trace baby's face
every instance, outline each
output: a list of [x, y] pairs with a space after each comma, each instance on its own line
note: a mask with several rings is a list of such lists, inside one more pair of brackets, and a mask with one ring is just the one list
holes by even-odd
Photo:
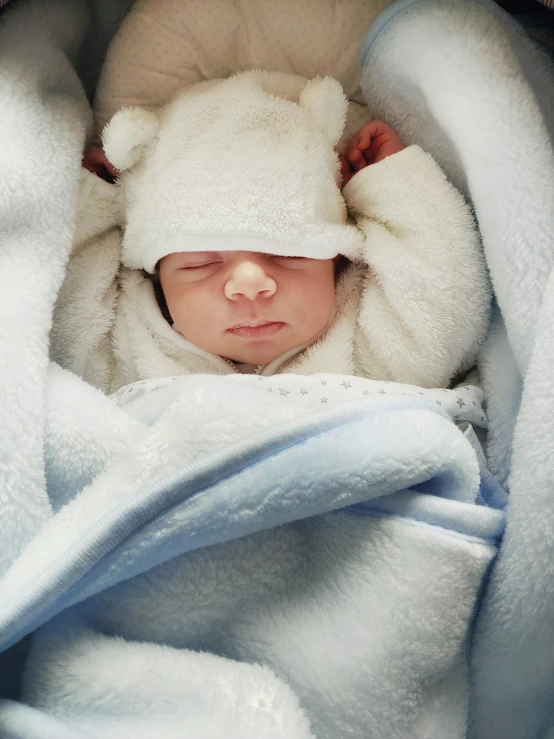
[[324, 330], [332, 318], [335, 301], [334, 260], [282, 257], [250, 252], [217, 252], [175, 253], [162, 258], [159, 268], [161, 286], [176, 330], [201, 349], [237, 362], [257, 365], [266, 364], [291, 349], [311, 342]]

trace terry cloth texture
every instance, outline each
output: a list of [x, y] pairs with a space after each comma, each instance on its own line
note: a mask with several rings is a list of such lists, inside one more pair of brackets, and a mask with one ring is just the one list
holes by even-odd
[[297, 76], [275, 73], [247, 72], [225, 80], [210, 81], [189, 87], [157, 115], [139, 108], [127, 108], [117, 113], [101, 135], [108, 159], [122, 172], [121, 185], [124, 195], [125, 231], [123, 243], [123, 262], [127, 267], [154, 272], [158, 260], [173, 252], [238, 250], [326, 259], [342, 254], [352, 257], [360, 255], [362, 238], [357, 229], [347, 223], [346, 204], [340, 192], [340, 167], [335, 147], [343, 132], [347, 104], [340, 84], [331, 78], [308, 80]]

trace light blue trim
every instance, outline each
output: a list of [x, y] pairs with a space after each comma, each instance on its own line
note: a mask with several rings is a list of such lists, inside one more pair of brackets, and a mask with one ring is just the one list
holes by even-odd
[[480, 486], [479, 497], [476, 502], [494, 509], [505, 510], [508, 503], [508, 494], [504, 488], [500, 483], [487, 468], [482, 467], [480, 471], [481, 475], [481, 482]]
[[387, 514], [392, 515], [430, 526], [439, 527], [449, 533], [469, 538], [482, 540], [487, 543], [497, 545], [504, 531], [505, 523], [505, 515], [503, 511], [490, 509], [485, 507], [437, 497], [407, 490], [398, 492], [388, 496], [357, 504], [345, 510], [363, 515]]
[[[360, 61], [363, 68], [367, 65], [373, 45], [379, 36], [383, 33], [390, 23], [403, 13], [413, 7], [432, 2], [437, 2], [437, 0], [398, 0], [382, 11], [371, 26], [361, 46], [360, 53]], [[524, 37], [530, 39], [529, 35], [524, 28], [508, 13], [499, 6], [492, 0], [441, 0], [441, 5], [454, 4], [462, 2], [471, 2], [486, 8], [498, 16], [497, 17]]]

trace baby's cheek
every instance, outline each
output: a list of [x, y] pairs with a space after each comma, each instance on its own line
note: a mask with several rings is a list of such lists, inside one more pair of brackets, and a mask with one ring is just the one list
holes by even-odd
[[302, 302], [303, 308], [303, 317], [307, 326], [316, 333], [323, 329], [329, 322], [332, 316], [335, 305], [335, 292], [334, 281], [324, 280], [314, 283], [309, 290], [305, 292]]
[[190, 297], [187, 292], [182, 286], [177, 286], [167, 298], [168, 307], [174, 322], [174, 326], [180, 333], [184, 333], [187, 329], [190, 322], [189, 319], [194, 310], [191, 306]]
[[190, 287], [182, 296], [181, 309], [184, 322], [194, 331], [199, 334], [212, 332], [216, 321], [220, 299], [216, 291], [206, 285]]

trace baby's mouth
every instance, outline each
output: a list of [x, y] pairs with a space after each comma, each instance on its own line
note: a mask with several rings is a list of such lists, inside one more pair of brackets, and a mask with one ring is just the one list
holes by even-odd
[[286, 324], [282, 322], [278, 322], [261, 320], [255, 321], [244, 321], [228, 329], [228, 332], [241, 338], [269, 338], [279, 332]]

